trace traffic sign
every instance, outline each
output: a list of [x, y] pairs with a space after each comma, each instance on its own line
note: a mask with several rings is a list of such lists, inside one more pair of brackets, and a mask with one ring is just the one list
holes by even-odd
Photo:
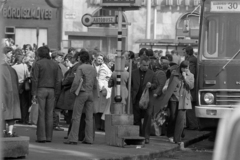
[[117, 23], [116, 18], [116, 16], [112, 16], [94, 17], [90, 14], [85, 14], [84, 16], [83, 14], [82, 20], [82, 24], [87, 27], [89, 27], [94, 24], [113, 24]]
[[82, 24], [87, 27], [91, 26], [93, 21], [93, 18], [91, 14], [84, 14], [81, 21], [82, 21]]
[[105, 7], [141, 7], [143, 2], [143, 0], [101, 0], [100, 6]]
[[93, 17], [93, 22], [91, 23], [96, 24], [115, 24], [116, 22], [116, 17], [114, 16], [105, 16], [103, 17]]

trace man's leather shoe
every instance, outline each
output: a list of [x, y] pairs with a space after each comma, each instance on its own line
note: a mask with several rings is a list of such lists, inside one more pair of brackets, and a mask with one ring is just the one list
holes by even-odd
[[149, 139], [145, 139], [145, 144], [149, 144]]
[[37, 143], [45, 143], [47, 141], [43, 140], [36, 140]]
[[92, 144], [92, 143], [84, 141], [81, 143], [86, 144]]
[[68, 139], [67, 135], [65, 138], [64, 136], [64, 139]]
[[46, 142], [50, 143], [52, 141], [50, 140], [46, 140]]
[[66, 141], [68, 142], [64, 142], [64, 144], [75, 145], [77, 145], [77, 142]]

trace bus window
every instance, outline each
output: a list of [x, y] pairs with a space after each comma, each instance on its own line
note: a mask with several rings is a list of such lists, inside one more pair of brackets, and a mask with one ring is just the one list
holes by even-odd
[[[205, 58], [216, 59], [229, 59], [239, 51], [240, 47], [240, 16], [236, 14], [226, 13], [222, 13], [224, 14], [210, 14], [206, 15], [204, 21], [203, 19], [204, 26], [202, 34], [204, 33], [204, 51], [203, 55]], [[240, 55], [236, 57], [236, 59], [240, 59]]]

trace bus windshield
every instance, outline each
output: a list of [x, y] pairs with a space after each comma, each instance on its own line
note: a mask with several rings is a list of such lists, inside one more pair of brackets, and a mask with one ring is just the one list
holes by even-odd
[[[208, 59], [230, 59], [239, 51], [240, 47], [240, 1], [228, 1], [212, 0], [210, 1], [206, 0], [204, 7], [204, 13], [202, 14], [202, 18], [201, 47], [202, 51], [204, 57]], [[240, 56], [238, 56], [234, 59], [240, 59]]]

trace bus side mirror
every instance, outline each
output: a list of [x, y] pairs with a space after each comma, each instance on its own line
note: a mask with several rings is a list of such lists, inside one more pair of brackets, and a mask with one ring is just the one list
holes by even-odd
[[184, 21], [184, 25], [183, 28], [184, 26], [183, 31], [184, 33], [188, 33], [190, 29], [189, 26], [190, 20], [189, 19], [185, 19]]

